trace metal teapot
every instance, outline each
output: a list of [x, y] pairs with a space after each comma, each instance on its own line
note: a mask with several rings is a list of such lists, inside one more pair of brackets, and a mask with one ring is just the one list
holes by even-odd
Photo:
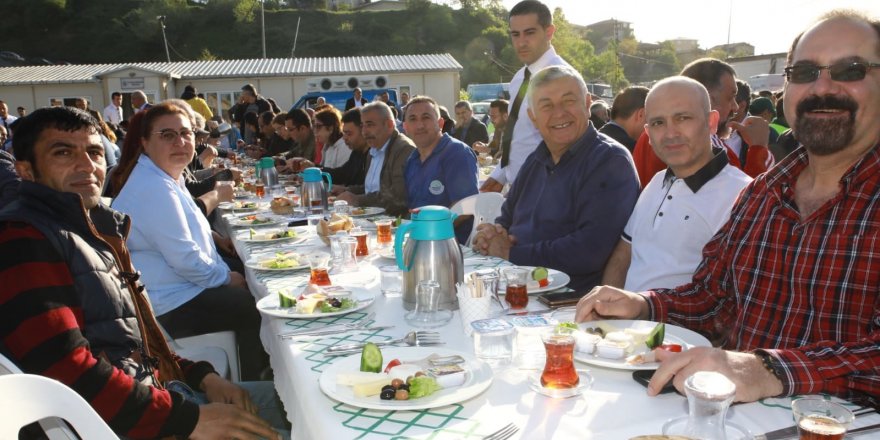
[[[456, 297], [455, 284], [463, 282], [463, 255], [455, 238], [453, 220], [458, 216], [443, 206], [424, 206], [410, 216], [412, 221], [397, 228], [395, 239], [395, 253], [398, 267], [403, 271], [403, 303], [406, 310], [413, 310], [416, 302], [416, 289], [420, 281], [432, 280], [439, 283], [441, 295], [439, 309], [444, 310], [458, 310], [458, 303]], [[408, 233], [409, 237], [404, 247], [404, 240]]]

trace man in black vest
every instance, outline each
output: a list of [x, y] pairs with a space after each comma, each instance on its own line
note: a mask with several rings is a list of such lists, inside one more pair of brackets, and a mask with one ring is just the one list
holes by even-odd
[[[67, 106], [39, 109], [21, 120], [13, 146], [22, 180], [18, 199], [0, 211], [0, 309], [0, 347], [25, 373], [46, 375], [69, 386], [83, 396], [117, 434], [132, 438], [150, 438], [178, 435], [195, 439], [228, 436], [247, 439], [252, 435], [279, 438], [266, 421], [256, 415], [258, 404], [272, 403], [272, 383], [233, 384], [218, 376], [209, 363], [184, 360], [171, 352], [159, 328], [125, 244], [130, 227], [130, 218], [101, 204], [100, 195], [105, 176], [104, 152], [98, 122], [85, 112]], [[282, 426], [281, 411], [275, 407], [273, 425]]]

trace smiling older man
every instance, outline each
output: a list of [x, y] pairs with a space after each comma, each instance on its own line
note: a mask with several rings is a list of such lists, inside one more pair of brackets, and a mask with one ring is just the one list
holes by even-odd
[[631, 212], [638, 196], [639, 182], [630, 154], [624, 147], [599, 134], [589, 122], [590, 95], [580, 74], [566, 66], [552, 66], [536, 72], [529, 85], [529, 116], [544, 140], [526, 160], [504, 204], [496, 225], [485, 224], [479, 225], [474, 247], [481, 253], [505, 258], [518, 265], [545, 266], [565, 272], [571, 276], [569, 287], [578, 290], [591, 288], [600, 282], [602, 271]]

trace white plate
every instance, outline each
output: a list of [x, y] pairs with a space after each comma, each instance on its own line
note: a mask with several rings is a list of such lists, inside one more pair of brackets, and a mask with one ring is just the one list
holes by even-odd
[[310, 267], [305, 255], [302, 255], [294, 252], [292, 256], [300, 265], [289, 268], [271, 268], [265, 267], [260, 263], [263, 261], [270, 261], [275, 259], [270, 255], [265, 255], [258, 257], [252, 256], [251, 258], [244, 262], [244, 265], [255, 270], [266, 271], [297, 271], [311, 268]]
[[[567, 286], [570, 281], [570, 276], [558, 270], [548, 268], [548, 278], [549, 284], [544, 287], [533, 287], [529, 286], [527, 289], [528, 295], [551, 291]], [[499, 282], [499, 293], [503, 294], [503, 293], [506, 288], [506, 282], [503, 278], [503, 273]], [[526, 266], [516, 266], [522, 268], [527, 269], [531, 272], [536, 267]], [[513, 267], [512, 265], [500, 268], [502, 272], [507, 267]], [[531, 275], [529, 275], [529, 281], [531, 281]], [[469, 273], [464, 276], [468, 277]]]
[[[250, 230], [243, 230], [238, 232], [238, 239], [243, 242], [254, 243], [263, 243], [276, 242], [295, 239], [302, 239], [308, 234], [308, 228], [302, 227], [296, 228], [287, 228], [297, 234], [293, 237], [287, 237], [272, 239], [262, 239], [258, 238], [250, 239]], [[256, 233], [261, 234], [270, 234], [280, 232], [280, 229], [276, 228], [272, 229], [261, 229]]]
[[357, 209], [363, 209], [365, 213], [359, 214], [351, 214], [350, 216], [355, 218], [362, 217], [366, 217], [381, 214], [385, 212], [385, 209], [380, 207], [367, 207], [357, 208], [355, 207], [351, 209], [353, 211]]
[[319, 312], [308, 314], [296, 313], [296, 308], [281, 308], [278, 293], [274, 292], [264, 297], [257, 302], [257, 307], [260, 312], [266, 315], [280, 318], [295, 319], [314, 319], [342, 315], [361, 310], [371, 305], [375, 299], [375, 295], [363, 293], [354, 296], [358, 301], [358, 305], [352, 308], [335, 312], [323, 313]]
[[[664, 344], [679, 344], [685, 349], [701, 346], [711, 347], [710, 341], [701, 335], [688, 329], [666, 323], [665, 330]], [[574, 351], [575, 360], [592, 365], [621, 370], [656, 370], [659, 366], [658, 362], [634, 365], [626, 363], [625, 359], [610, 359], [599, 357], [597, 355]], [[578, 324], [581, 329], [600, 326], [604, 329], [612, 328], [618, 331], [623, 331], [628, 328], [654, 328], [657, 324], [656, 322], [635, 320], [608, 320], [604, 321], [594, 321]], [[642, 343], [641, 347], [636, 348], [631, 355], [648, 351], [646, 346]]]
[[[268, 214], [248, 214], [242, 216], [233, 218], [228, 221], [230, 225], [238, 227], [262, 227], [280, 224], [289, 222], [289, 220], [285, 218]], [[255, 224], [249, 223], [252, 221], [243, 219], [251, 215], [255, 215], [259, 219], [263, 219], [268, 220], [268, 222]]]
[[466, 360], [461, 366], [466, 370], [467, 378], [462, 386], [442, 389], [426, 397], [404, 401], [390, 400], [381, 400], [378, 395], [367, 397], [355, 397], [351, 387], [336, 384], [337, 373], [360, 371], [360, 353], [339, 359], [324, 370], [319, 379], [320, 388], [330, 398], [356, 407], [381, 410], [417, 410], [433, 408], [458, 403], [472, 398], [484, 392], [492, 383], [493, 373], [489, 365], [476, 359], [472, 354], [439, 347], [391, 347], [381, 349], [385, 360], [399, 359], [403, 362], [422, 359], [434, 353], [444, 356], [459, 355]]
[[243, 203], [239, 201], [234, 202], [223, 202], [218, 204], [218, 209], [229, 210], [246, 212], [255, 211], [268, 208], [268, 204], [264, 203], [256, 202], [256, 207], [243, 207]]

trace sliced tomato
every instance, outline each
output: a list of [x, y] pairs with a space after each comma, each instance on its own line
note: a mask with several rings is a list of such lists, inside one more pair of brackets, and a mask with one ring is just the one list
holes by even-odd
[[398, 360], [400, 359], [392, 359], [387, 365], [384, 370], [385, 373], [387, 373], [393, 368], [397, 366], [401, 365], [401, 361]]
[[677, 344], [662, 344], [657, 347], [658, 348], [663, 349], [670, 352], [682, 352], [683, 349], [681, 345]]
[[547, 278], [545, 278], [538, 281], [539, 285], [540, 288], [547, 287], [549, 284], [549, 279]]

